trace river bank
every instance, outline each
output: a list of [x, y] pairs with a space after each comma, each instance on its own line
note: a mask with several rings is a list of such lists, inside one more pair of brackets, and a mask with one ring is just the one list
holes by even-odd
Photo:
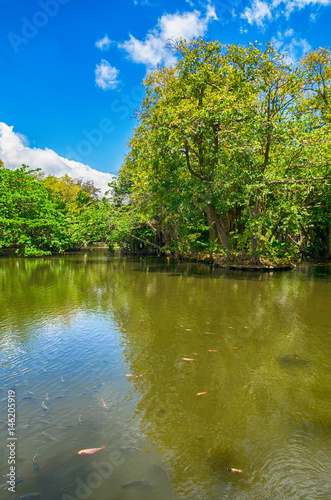
[[[108, 250], [111, 255], [119, 256], [122, 255], [135, 257], [140, 256], [148, 257], [149, 256], [163, 256], [177, 261], [202, 263], [212, 267], [231, 270], [252, 271], [258, 271], [265, 272], [291, 270], [295, 269], [299, 265], [305, 262], [312, 263], [329, 262], [330, 258], [290, 260], [280, 259], [276, 262], [269, 258], [261, 256], [259, 264], [254, 264], [251, 257], [244, 253], [237, 254], [233, 257], [229, 257], [219, 253], [215, 253], [190, 252], [186, 254], [175, 254], [168, 252], [152, 253], [142, 252], [144, 253], [125, 252], [118, 250], [113, 250], [105, 243], [101, 242], [82, 247], [72, 248], [62, 253], [67, 254], [85, 251], [92, 251], [98, 249]], [[1, 249], [0, 257], [11, 256], [23, 257], [16, 254], [17, 247], [10, 247]], [[51, 256], [57, 256], [61, 254], [54, 252]], [[37, 258], [33, 256], [29, 258]], [[42, 258], [43, 256], [37, 257]]]
[[259, 264], [254, 264], [251, 258], [245, 255], [239, 255], [234, 258], [230, 259], [222, 254], [193, 254], [189, 256], [183, 256], [181, 257], [183, 261], [199, 262], [215, 267], [224, 269], [248, 271], [261, 271], [265, 272], [270, 271], [281, 271], [294, 269], [300, 261], [275, 262], [270, 259], [262, 256]]

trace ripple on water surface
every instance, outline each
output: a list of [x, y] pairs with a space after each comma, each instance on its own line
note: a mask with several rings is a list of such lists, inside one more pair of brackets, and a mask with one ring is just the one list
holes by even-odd
[[[330, 296], [330, 283], [318, 275], [318, 288], [313, 276], [295, 279], [288, 274], [261, 277], [232, 273], [211, 273], [202, 266], [137, 261], [81, 258], [77, 257], [21, 262], [19, 277], [25, 288], [17, 282], [3, 281], [9, 291], [2, 299], [1, 320], [3, 332], [0, 354], [0, 375], [5, 387], [15, 387], [17, 400], [17, 456], [17, 472], [25, 477], [17, 487], [17, 497], [38, 490], [47, 500], [90, 497], [94, 500], [152, 499], [156, 500], [237, 499], [330, 499], [331, 438], [330, 381], [330, 321], [320, 298]], [[6, 398], [1, 400], [1, 428], [5, 437], [7, 433]], [[93, 455], [78, 455], [78, 450], [107, 446]], [[1, 474], [8, 473], [6, 461], [0, 461]], [[230, 467], [244, 470], [237, 474], [230, 471]], [[0, 458], [7, 455], [3, 448]]]

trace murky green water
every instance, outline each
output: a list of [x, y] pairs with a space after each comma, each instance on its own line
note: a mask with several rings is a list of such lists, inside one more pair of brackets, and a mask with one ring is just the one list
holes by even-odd
[[[6, 258], [0, 259], [1, 383], [1, 417], [0, 475], [9, 473], [8, 457], [7, 390], [16, 390], [16, 474], [24, 476], [15, 493], [3, 491], [3, 499], [13, 499], [34, 492], [40, 492], [43, 499], [141, 500], [206, 499], [331, 499], [331, 265], [314, 265], [290, 272], [267, 274], [213, 271], [203, 266], [152, 259], [113, 259], [101, 250], [69, 256], [30, 260]], [[78, 450], [107, 446], [93, 455], [79, 455]], [[145, 481], [144, 485], [122, 486], [134, 481]], [[230, 472], [229, 468], [241, 469], [242, 473]], [[33, 466], [33, 456], [40, 469]]]

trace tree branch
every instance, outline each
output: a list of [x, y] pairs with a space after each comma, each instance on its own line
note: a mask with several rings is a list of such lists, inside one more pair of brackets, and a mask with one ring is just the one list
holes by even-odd
[[186, 161], [189, 172], [194, 176], [200, 179], [201, 180], [208, 180], [206, 177], [197, 173], [192, 169], [190, 161], [189, 154], [188, 142], [186, 138], [184, 139], [185, 143], [185, 149], [184, 147], [185, 153]]
[[164, 247], [161, 247], [153, 243], [142, 239], [132, 234], [130, 234], [130, 238], [131, 237], [145, 244], [151, 245], [151, 246], [155, 247], [160, 250], [163, 250]]

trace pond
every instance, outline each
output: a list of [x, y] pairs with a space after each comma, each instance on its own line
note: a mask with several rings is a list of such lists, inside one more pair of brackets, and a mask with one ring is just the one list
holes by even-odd
[[[203, 265], [153, 258], [114, 258], [101, 249], [63, 256], [40, 259], [0, 258], [1, 297], [0, 302], [1, 342], [0, 356], [1, 404], [0, 482], [4, 499], [23, 498], [67, 499], [118, 500], [273, 499], [331, 499], [331, 264], [305, 265], [292, 271], [267, 273], [213, 270]], [[11, 452], [14, 459], [17, 485], [14, 493], [6, 490], [6, 475], [11, 470], [7, 460]], [[8, 390], [14, 401], [15, 427], [8, 423]], [[91, 448], [103, 448], [91, 454], [77, 453]]]

